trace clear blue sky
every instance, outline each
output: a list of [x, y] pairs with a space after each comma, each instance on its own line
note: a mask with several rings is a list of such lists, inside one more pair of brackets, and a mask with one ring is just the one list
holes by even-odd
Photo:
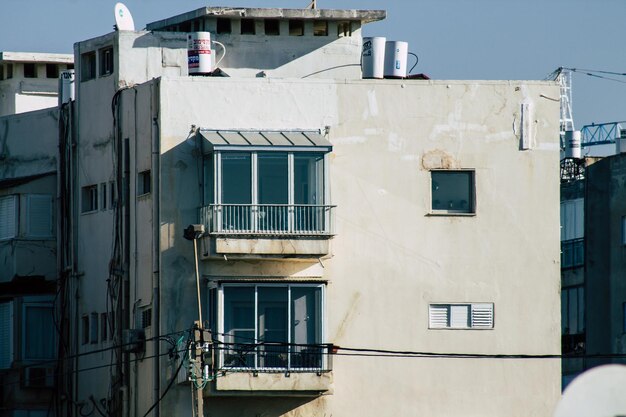
[[[318, 8], [359, 9], [386, 9], [389, 15], [385, 21], [368, 25], [364, 29], [364, 35], [376, 35], [409, 42], [409, 50], [419, 55], [420, 61], [414, 72], [423, 72], [436, 79], [542, 79], [559, 66], [621, 72], [626, 72], [626, 23], [626, 0], [318, 0]], [[112, 31], [114, 0], [0, 0], [0, 51], [22, 51], [71, 53], [74, 42], [98, 36]], [[626, 120], [626, 77], [612, 76], [625, 82], [621, 83], [574, 73], [573, 84], [573, 110], [576, 127], [591, 123]], [[303, 8], [310, 0], [224, 0], [217, 2], [206, 0], [125, 0], [139, 30], [148, 23], [204, 6], [227, 6]]]

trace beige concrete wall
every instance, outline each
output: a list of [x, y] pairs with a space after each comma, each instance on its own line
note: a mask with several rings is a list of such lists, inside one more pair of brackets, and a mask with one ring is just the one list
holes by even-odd
[[[200, 198], [197, 181], [198, 148], [188, 136], [191, 125], [214, 129], [318, 129], [329, 125], [334, 150], [330, 157], [331, 203], [336, 205], [336, 236], [331, 243], [333, 257], [320, 265], [287, 262], [203, 261], [201, 271], [209, 279], [250, 275], [290, 277], [303, 274], [327, 280], [326, 341], [342, 346], [436, 352], [503, 354], [556, 354], [560, 353], [558, 162], [558, 103], [544, 97], [558, 97], [558, 88], [550, 82], [428, 81], [359, 81], [336, 83], [327, 81], [195, 79], [162, 79], [161, 84], [161, 233], [164, 333], [189, 324], [194, 316], [193, 258], [181, 230], [196, 219]], [[261, 409], [269, 415], [414, 415], [455, 416], [550, 415], [560, 393], [560, 360], [544, 360], [372, 358], [339, 356], [334, 358], [333, 395], [296, 401], [238, 399], [237, 404], [258, 404], [246, 414], [229, 399], [211, 397], [208, 415], [256, 415]], [[430, 169], [447, 167], [476, 170], [476, 214], [472, 216], [430, 216]], [[495, 325], [493, 330], [428, 330], [428, 303], [483, 302], [495, 303]], [[531, 150], [521, 150], [521, 104], [530, 108]], [[171, 412], [181, 406], [180, 393], [164, 400], [163, 411]]]

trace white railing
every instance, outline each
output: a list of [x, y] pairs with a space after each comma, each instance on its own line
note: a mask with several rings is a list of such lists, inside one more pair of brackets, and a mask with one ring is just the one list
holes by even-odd
[[200, 219], [210, 233], [217, 234], [242, 234], [265, 235], [308, 235], [327, 236], [333, 234], [333, 223], [332, 211], [335, 206], [325, 205], [251, 204], [214, 204], [200, 208]]

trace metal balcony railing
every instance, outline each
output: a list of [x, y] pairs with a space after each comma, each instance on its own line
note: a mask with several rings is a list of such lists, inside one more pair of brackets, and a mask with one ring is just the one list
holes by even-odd
[[313, 372], [320, 373], [332, 371], [332, 344], [324, 344], [304, 345], [266, 342], [264, 343], [239, 343], [227, 344], [221, 350], [219, 369], [237, 372]]
[[213, 204], [200, 208], [200, 218], [209, 233], [214, 234], [256, 235], [309, 236], [329, 236], [333, 234], [333, 218], [332, 213], [335, 206], [327, 205], [250, 204]]

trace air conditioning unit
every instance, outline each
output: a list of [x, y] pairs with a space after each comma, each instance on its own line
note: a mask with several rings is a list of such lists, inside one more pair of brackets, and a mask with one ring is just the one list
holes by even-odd
[[26, 367], [23, 372], [23, 387], [32, 388], [50, 388], [54, 386], [54, 367], [33, 366], [31, 367]]

